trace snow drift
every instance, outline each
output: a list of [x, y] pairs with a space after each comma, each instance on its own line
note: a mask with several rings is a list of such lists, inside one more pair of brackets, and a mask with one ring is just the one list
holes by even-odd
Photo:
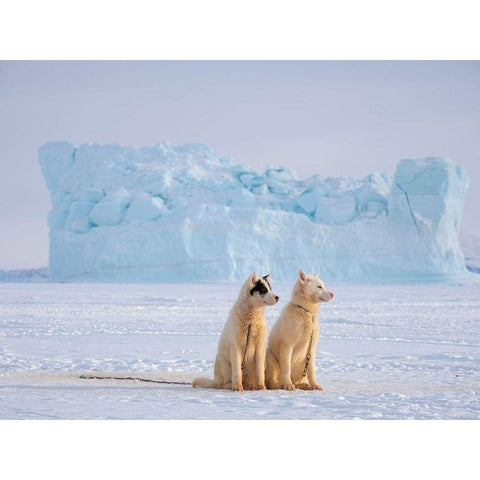
[[467, 274], [458, 236], [467, 185], [467, 175], [463, 168], [444, 158], [409, 159], [400, 161], [393, 176], [376, 172], [363, 179], [314, 177], [299, 181], [291, 169], [272, 166], [260, 174], [227, 158], [219, 158], [207, 145], [195, 144], [176, 146], [166, 143], [144, 148], [91, 144], [76, 145], [66, 142], [50, 142], [39, 148], [40, 164], [50, 192], [53, 206], [48, 218], [50, 230], [50, 280], [159, 281], [240, 281], [253, 271], [263, 274], [271, 272], [275, 280], [293, 281], [299, 268], [319, 273], [327, 281], [379, 282], [414, 281], [455, 281]]

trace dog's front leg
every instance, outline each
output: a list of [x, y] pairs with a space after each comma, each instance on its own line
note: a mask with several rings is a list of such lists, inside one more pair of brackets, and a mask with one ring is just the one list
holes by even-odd
[[280, 388], [286, 390], [290, 391], [296, 389], [291, 379], [291, 362], [292, 352], [293, 348], [285, 345], [281, 347], [279, 354], [280, 382]]
[[323, 386], [322, 388], [317, 382], [316, 373], [315, 358], [316, 360], [316, 349], [317, 348], [313, 347], [311, 353], [310, 363], [309, 363], [307, 371], [307, 377], [310, 385], [313, 390], [323, 390]]
[[230, 353], [231, 355], [232, 377], [232, 390], [237, 391], [243, 391], [242, 376], [241, 361], [242, 363], [242, 354], [240, 350], [234, 346], [233, 346]]
[[266, 348], [264, 341], [263, 343], [257, 346], [255, 354], [256, 378], [256, 383], [255, 390], [266, 390], [265, 381], [265, 370]]

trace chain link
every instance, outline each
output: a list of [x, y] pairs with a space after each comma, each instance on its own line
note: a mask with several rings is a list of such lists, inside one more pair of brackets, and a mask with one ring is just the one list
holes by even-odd
[[241, 366], [241, 370], [243, 371], [245, 370], [246, 362], [246, 356], [249, 342], [249, 338], [250, 334], [251, 324], [248, 325], [245, 347]]
[[311, 315], [312, 327], [309, 343], [307, 351], [306, 360], [305, 366], [302, 374], [302, 378], [306, 376], [307, 370], [310, 362], [311, 356], [311, 351], [313, 338], [314, 328], [314, 323], [315, 319], [314, 317], [314, 313], [302, 306], [297, 304], [296, 306]]
[[312, 327], [312, 332], [311, 332], [309, 344], [307, 353], [305, 366], [304, 370], [302, 374], [302, 377], [305, 377], [310, 361], [311, 355], [311, 351], [313, 336], [313, 324]]
[[127, 380], [139, 382], [144, 382], [162, 384], [191, 385], [191, 382], [185, 382], [175, 381], [148, 379], [150, 378], [133, 377], [129, 376], [125, 377], [105, 376], [101, 375], [80, 375], [79, 378], [82, 379], [87, 379], [110, 380]]

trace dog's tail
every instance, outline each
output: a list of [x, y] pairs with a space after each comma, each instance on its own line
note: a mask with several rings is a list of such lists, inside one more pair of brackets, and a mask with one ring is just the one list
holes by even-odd
[[220, 388], [217, 382], [214, 380], [209, 379], [205, 378], [197, 378], [191, 383], [194, 388], [198, 387], [205, 388]]

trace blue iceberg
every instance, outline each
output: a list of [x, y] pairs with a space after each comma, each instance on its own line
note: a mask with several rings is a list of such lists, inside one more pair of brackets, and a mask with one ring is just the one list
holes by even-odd
[[384, 282], [428, 282], [457, 281], [468, 275], [458, 238], [468, 181], [464, 168], [445, 158], [406, 159], [399, 162], [394, 176], [376, 172], [363, 179], [313, 177], [300, 181], [291, 169], [270, 166], [263, 174], [218, 156], [205, 144], [172, 145], [165, 143], [148, 147], [50, 142], [39, 148], [39, 160], [52, 199], [52, 209], [48, 217], [50, 232], [50, 279], [60, 281], [126, 281], [197, 282], [242, 281], [253, 271], [263, 274], [271, 272], [276, 281], [294, 281], [300, 268], [319, 273], [326, 281], [379, 283]]

